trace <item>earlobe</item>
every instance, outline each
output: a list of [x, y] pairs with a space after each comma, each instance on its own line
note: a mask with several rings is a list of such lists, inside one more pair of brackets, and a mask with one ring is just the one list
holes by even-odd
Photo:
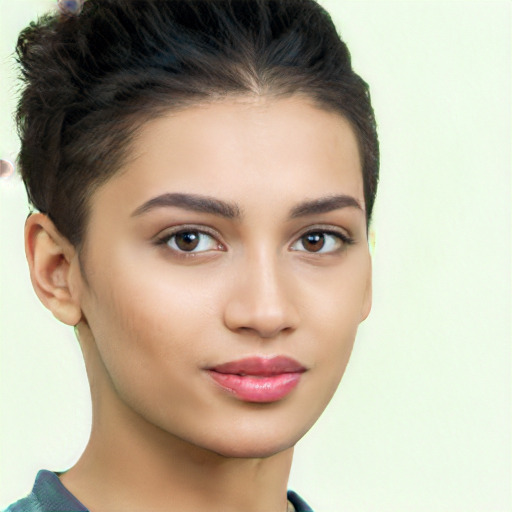
[[25, 250], [30, 272], [31, 281], [37, 295], [41, 301], [54, 315], [58, 319], [68, 325], [76, 325], [80, 320], [82, 315], [79, 302], [73, 280], [75, 273], [73, 267], [78, 264], [76, 251], [67, 239], [59, 233], [52, 221], [44, 214], [37, 213], [29, 216], [25, 225]]

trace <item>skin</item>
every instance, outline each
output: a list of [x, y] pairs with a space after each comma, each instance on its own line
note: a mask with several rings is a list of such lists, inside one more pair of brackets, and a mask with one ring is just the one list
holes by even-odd
[[[361, 162], [353, 129], [340, 115], [317, 108], [304, 97], [282, 99], [234, 98], [181, 110], [145, 124], [134, 143], [126, 166], [92, 195], [85, 242], [81, 257], [44, 214], [31, 215], [26, 225], [26, 248], [34, 288], [45, 305], [62, 321], [77, 328], [91, 386], [93, 417], [91, 439], [80, 461], [60, 479], [92, 512], [119, 510], [244, 511], [285, 512], [286, 490], [294, 444], [309, 430], [329, 402], [345, 370], [359, 323], [368, 316], [371, 305], [371, 265], [367, 242]], [[262, 404], [243, 401], [216, 385], [203, 368], [254, 355], [292, 357], [307, 369], [296, 388], [280, 401]], [[160, 206], [141, 212], [141, 205], [159, 195], [176, 193], [198, 195], [225, 201], [241, 214], [236, 219], [176, 206]], [[302, 203], [336, 195], [351, 196], [360, 207], [341, 205], [329, 211], [289, 216]], [[206, 231], [195, 254], [180, 252], [172, 232], [184, 228]], [[326, 235], [320, 253], [307, 244], [305, 233], [328, 230], [353, 240], [349, 245], [335, 235]]]

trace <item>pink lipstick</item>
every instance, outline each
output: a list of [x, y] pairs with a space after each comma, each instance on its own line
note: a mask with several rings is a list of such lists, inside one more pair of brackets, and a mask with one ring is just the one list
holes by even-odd
[[258, 357], [252, 357], [226, 363], [207, 369], [210, 376], [217, 384], [243, 401], [264, 403], [277, 401], [288, 395], [298, 384], [302, 375], [307, 370], [296, 361], [283, 355], [270, 358]]

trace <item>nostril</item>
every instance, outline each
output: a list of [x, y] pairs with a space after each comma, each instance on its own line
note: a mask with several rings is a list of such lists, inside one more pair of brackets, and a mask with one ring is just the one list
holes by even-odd
[[224, 304], [224, 322], [227, 328], [240, 335], [253, 336], [263, 339], [269, 339], [296, 329], [299, 321], [299, 315], [293, 292], [282, 273], [270, 262], [265, 259], [260, 262], [256, 272], [251, 268], [246, 268], [242, 278], [231, 288]]

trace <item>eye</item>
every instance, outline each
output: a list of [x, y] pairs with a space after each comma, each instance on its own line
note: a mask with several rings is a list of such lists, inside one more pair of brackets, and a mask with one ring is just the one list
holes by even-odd
[[221, 250], [222, 248], [221, 244], [211, 235], [205, 232], [193, 229], [184, 229], [160, 238], [159, 243], [165, 244], [175, 251], [187, 253], [198, 253], [213, 250]]
[[352, 239], [340, 233], [329, 232], [325, 231], [312, 231], [303, 235], [291, 246], [291, 250], [313, 253], [333, 253], [343, 248], [347, 244], [353, 243]]

